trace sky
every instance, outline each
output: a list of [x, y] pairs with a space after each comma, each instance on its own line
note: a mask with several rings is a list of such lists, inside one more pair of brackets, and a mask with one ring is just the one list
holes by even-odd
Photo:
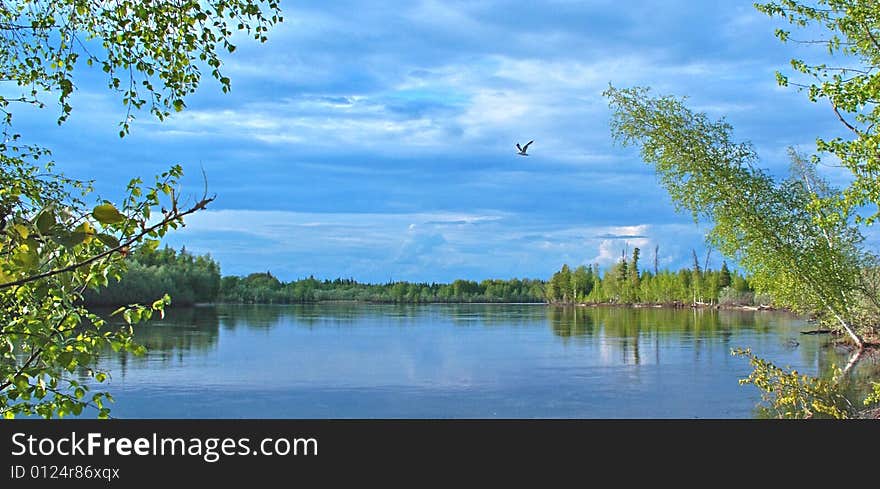
[[[609, 130], [610, 110], [601, 92], [608, 87], [650, 86], [656, 94], [687, 96], [690, 107], [733, 124], [736, 138], [753, 142], [763, 165], [776, 173], [787, 167], [786, 147], [814, 150], [816, 137], [841, 131], [829, 107], [811, 103], [795, 90], [777, 86], [774, 74], [805, 48], [780, 43], [772, 34], [780, 24], [753, 9], [751, 1], [663, 0], [595, 1], [348, 1], [281, 2], [285, 20], [271, 31], [265, 45], [240, 38], [236, 52], [224, 57], [223, 73], [232, 79], [232, 92], [223, 95], [217, 82], [206, 77], [183, 111], [162, 122], [140, 113], [133, 123], [130, 137], [118, 138], [118, 123], [126, 115], [120, 99], [92, 72], [79, 77], [70, 120], [59, 128], [50, 109], [16, 118], [15, 129], [51, 148], [59, 169], [71, 176], [94, 180], [98, 195], [114, 197], [134, 175], [148, 178], [177, 163], [185, 167], [184, 195], [201, 195], [203, 168], [216, 201], [187, 220], [187, 227], [166, 237], [167, 244], [215, 257], [226, 275], [268, 271], [282, 279], [347, 277], [369, 282], [504, 278], [547, 278], [564, 263], [612, 265], [624, 250], [639, 246], [647, 263], [658, 245], [660, 267], [676, 268], [690, 264], [692, 248], [705, 257], [704, 228], [676, 210], [650, 167], [640, 160], [637, 150], [614, 145]], [[527, 157], [517, 156], [514, 144], [534, 140]], [[719, 267], [723, 258], [714, 253], [710, 265]], [[832, 182], [846, 177], [828, 172]]]

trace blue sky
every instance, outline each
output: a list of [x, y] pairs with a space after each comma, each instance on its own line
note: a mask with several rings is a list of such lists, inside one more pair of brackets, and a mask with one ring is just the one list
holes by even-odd
[[[167, 243], [216, 257], [226, 275], [269, 270], [286, 281], [314, 274], [319, 278], [351, 277], [364, 281], [547, 277], [562, 264], [613, 263], [624, 247], [640, 246], [648, 259], [659, 244], [661, 264], [674, 268], [689, 264], [691, 247], [703, 251], [703, 232], [685, 215], [677, 214], [650, 167], [641, 162], [635, 149], [614, 146], [608, 127], [610, 113], [601, 93], [610, 82], [620, 87], [645, 84], [658, 93], [689, 96], [691, 107], [731, 121], [739, 138], [752, 141], [767, 168], [785, 169], [787, 145], [812, 150], [816, 136], [839, 132], [829, 107], [809, 103], [802, 94], [776, 86], [774, 71], [785, 67], [798, 48], [780, 44], [772, 35], [777, 23], [754, 10], [749, 1], [446, 1], [282, 2], [285, 20], [262, 46], [241, 39], [238, 50], [225, 58], [224, 73], [232, 79], [232, 92], [222, 95], [216, 82], [206, 78], [184, 111], [161, 123], [142, 113], [135, 121], [130, 136], [120, 140], [117, 125], [125, 113], [120, 101], [97, 76], [87, 72], [79, 79], [71, 120], [59, 128], [45, 109], [38, 118], [28, 114], [15, 120], [18, 131], [51, 147], [60, 169], [75, 177], [95, 178], [99, 195], [112, 196], [134, 175], [148, 177], [180, 162], [187, 173], [184, 192], [199, 194], [203, 166], [217, 199], [210, 209], [192, 216], [185, 229], [168, 237]], [[535, 139], [527, 158], [517, 156], [513, 143]]]

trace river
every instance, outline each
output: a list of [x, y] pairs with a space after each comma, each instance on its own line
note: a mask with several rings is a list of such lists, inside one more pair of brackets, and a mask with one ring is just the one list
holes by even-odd
[[136, 327], [136, 338], [149, 352], [139, 357], [108, 352], [100, 364], [112, 374], [106, 388], [115, 396], [111, 415], [120, 418], [754, 418], [760, 394], [755, 387], [737, 383], [751, 371], [747, 359], [731, 356], [731, 348], [750, 347], [758, 355], [806, 374], [829, 375], [832, 363], [844, 364], [847, 356], [825, 336], [799, 334], [814, 326], [786, 313], [766, 312], [595, 307], [565, 308], [540, 305], [375, 305], [345, 304], [216, 306], [169, 310], [165, 319]]

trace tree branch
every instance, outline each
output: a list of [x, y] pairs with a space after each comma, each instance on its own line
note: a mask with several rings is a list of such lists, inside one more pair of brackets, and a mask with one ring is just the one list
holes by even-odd
[[150, 233], [170, 223], [204, 208], [216, 198], [215, 197], [204, 197], [191, 208], [181, 212], [175, 212], [168, 216], [158, 223], [144, 229], [134, 236], [123, 242], [117, 246], [80, 262], [61, 268], [42, 273], [11, 282], [0, 284], [0, 290], [11, 287], [31, 282], [63, 273], [75, 270], [118, 252], [143, 238]]
[[[19, 367], [16, 373], [9, 377], [10, 380], [8, 380], [0, 385], [0, 392], [1, 392], [11, 385], [15, 377], [22, 374], [42, 353], [44, 345], [32, 351], [31, 355], [29, 357], [21, 367]], [[53, 335], [62, 326], [64, 322], [69, 316], [69, 312], [64, 314], [53, 329]]]
[[880, 50], [880, 41], [875, 37], [868, 24], [863, 22], [864, 27], [867, 34], [869, 38], [875, 47], [879, 50]]
[[839, 120], [849, 129], [853, 132], [858, 136], [861, 137], [862, 133], [854, 126], [847, 121], [841, 114], [837, 105], [832, 102], [832, 107]]

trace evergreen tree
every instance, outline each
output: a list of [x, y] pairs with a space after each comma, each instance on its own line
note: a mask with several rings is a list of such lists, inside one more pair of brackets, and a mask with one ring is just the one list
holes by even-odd
[[629, 268], [626, 255], [623, 252], [617, 270], [617, 279], [621, 284], [626, 282], [629, 277]]
[[571, 286], [572, 280], [572, 275], [569, 266], [565, 263], [562, 267], [559, 273], [558, 281], [557, 285], [559, 289], [560, 299], [564, 302], [572, 301], [572, 290]]
[[731, 285], [731, 275], [727, 266], [726, 261], [724, 261], [720, 270], [719, 285], [720, 288], [724, 288]]
[[637, 289], [639, 280], [639, 272], [638, 265], [640, 254], [640, 250], [638, 247], [634, 247], [632, 255], [632, 263], [630, 272], [631, 274], [631, 280], [633, 284]]

